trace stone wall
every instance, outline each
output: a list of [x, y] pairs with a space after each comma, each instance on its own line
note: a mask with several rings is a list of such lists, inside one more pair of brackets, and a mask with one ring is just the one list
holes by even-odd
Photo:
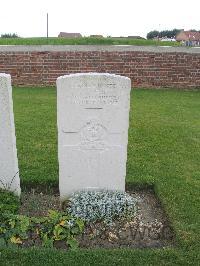
[[65, 74], [83, 72], [104, 72], [117, 74], [126, 76], [132, 79], [132, 87], [145, 87], [149, 88], [154, 87], [191, 88], [200, 88], [200, 48], [172, 47], [128, 46], [89, 46], [77, 45], [54, 46], [51, 45], [47, 46], [0, 46], [0, 72], [11, 74], [14, 85], [24, 85], [22, 86], [32, 85], [36, 86], [40, 85], [54, 85], [57, 77]]

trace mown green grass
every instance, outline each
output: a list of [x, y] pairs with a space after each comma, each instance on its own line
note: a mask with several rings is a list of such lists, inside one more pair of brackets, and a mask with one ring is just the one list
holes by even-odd
[[[41, 265], [41, 263], [49, 265], [199, 265], [200, 219], [199, 209], [200, 203], [199, 191], [200, 183], [200, 91], [152, 90], [133, 90], [131, 94], [131, 105], [127, 170], [127, 176], [126, 180], [128, 184], [137, 186], [153, 185], [167, 213], [176, 233], [176, 246], [162, 249], [129, 250], [131, 249], [115, 250], [80, 250], [76, 252], [65, 252], [54, 250], [37, 249], [17, 250], [3, 250], [0, 254], [0, 265]], [[19, 162], [22, 181], [22, 186], [33, 185], [42, 185], [43, 189], [58, 184], [56, 113], [56, 92], [54, 88], [14, 88], [14, 104]]]
[[76, 38], [70, 39], [72, 38], [59, 38], [55, 37], [47, 38], [49, 39], [40, 37], [41, 38], [0, 38], [0, 45], [121, 45], [139, 45], [139, 46], [144, 45], [148, 45], [171, 46], [179, 46], [180, 44], [176, 42], [164, 42], [153, 40], [132, 39], [128, 38], [89, 38], [91, 37]]
[[18, 156], [19, 160], [20, 175], [22, 180], [22, 185], [30, 187], [39, 185], [44, 187], [43, 185], [47, 186], [47, 188], [54, 186], [58, 183], [58, 172], [57, 149], [57, 139], [56, 116], [56, 91], [52, 88], [16, 88], [13, 93], [14, 97], [15, 115], [15, 119], [17, 139]]

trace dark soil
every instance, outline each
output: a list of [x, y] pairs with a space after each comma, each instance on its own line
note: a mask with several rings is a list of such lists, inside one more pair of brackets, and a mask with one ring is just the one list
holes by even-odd
[[[174, 234], [166, 215], [159, 201], [152, 190], [147, 190], [143, 191], [137, 191], [135, 192], [131, 191], [127, 192], [138, 199], [138, 204], [137, 206], [138, 210], [136, 216], [130, 220], [117, 220], [111, 225], [107, 225], [102, 222], [88, 224], [85, 228], [84, 233], [76, 238], [79, 240], [80, 247], [85, 248], [113, 248], [128, 247], [132, 248], [161, 247], [170, 246], [174, 244]], [[30, 216], [45, 216], [50, 209], [63, 211], [59, 199], [59, 195], [53, 195], [40, 193], [40, 194], [32, 192], [22, 193], [22, 204], [19, 213]], [[55, 248], [67, 248], [66, 244], [61, 241], [55, 241]], [[41, 243], [37, 242], [39, 246]]]
[[58, 210], [62, 211], [61, 205], [60, 202], [59, 195], [43, 194], [42, 192], [40, 193], [35, 193], [34, 190], [32, 192], [22, 193], [21, 197], [21, 201], [20, 214], [26, 215], [29, 216], [34, 216], [36, 217], [45, 216], [47, 215], [49, 210]]

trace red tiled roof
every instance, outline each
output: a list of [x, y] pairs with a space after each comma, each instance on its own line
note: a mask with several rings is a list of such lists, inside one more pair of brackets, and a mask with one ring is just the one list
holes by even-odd
[[200, 40], [200, 32], [198, 32], [186, 31], [185, 33], [190, 40]]
[[196, 41], [200, 40], [200, 32], [188, 31], [184, 31], [185, 36], [191, 41]]

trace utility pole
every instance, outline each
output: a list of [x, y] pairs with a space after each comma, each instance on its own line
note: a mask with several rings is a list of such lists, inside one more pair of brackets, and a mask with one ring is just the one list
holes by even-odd
[[48, 20], [48, 12], [47, 15], [47, 40], [49, 36], [48, 37], [49, 33], [48, 30], [49, 32], [48, 25], [49, 27], [48, 23], [49, 25]]

